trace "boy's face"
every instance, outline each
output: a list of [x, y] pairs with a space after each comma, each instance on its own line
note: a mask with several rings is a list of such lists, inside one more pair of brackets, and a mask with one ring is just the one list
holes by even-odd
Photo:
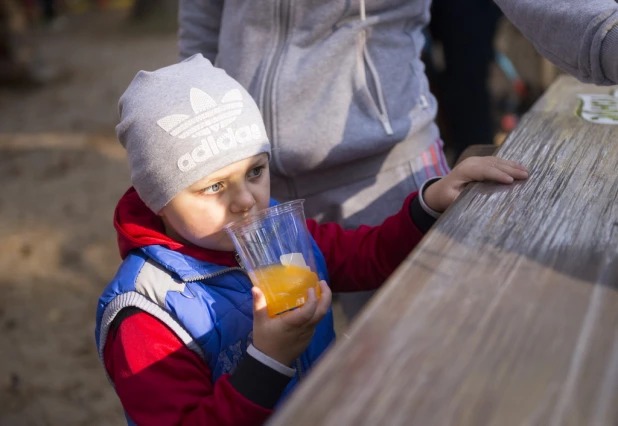
[[168, 236], [182, 242], [188, 242], [204, 248], [223, 251], [234, 251], [234, 245], [222, 227], [227, 224], [235, 221], [257, 211], [268, 207], [270, 196], [270, 183], [268, 155], [263, 153], [232, 164], [221, 169], [190, 186], [174, 197], [159, 214], [163, 220]]

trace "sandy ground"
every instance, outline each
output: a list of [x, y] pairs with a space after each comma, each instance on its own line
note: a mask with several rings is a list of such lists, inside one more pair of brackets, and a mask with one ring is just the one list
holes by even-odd
[[97, 356], [93, 337], [95, 305], [100, 292], [115, 272], [119, 261], [111, 219], [115, 203], [130, 184], [123, 150], [116, 141], [113, 131], [117, 118], [117, 100], [138, 69], [154, 69], [176, 61], [175, 32], [128, 25], [122, 13], [104, 14], [71, 17], [64, 31], [57, 33], [39, 31], [35, 39], [43, 59], [66, 70], [70, 74], [54, 84], [35, 90], [0, 90], [0, 293], [0, 426], [69, 425], [118, 425], [124, 422], [121, 406], [105, 377]]
[[120, 405], [105, 377], [97, 356], [93, 335], [95, 306], [99, 293], [112, 276], [119, 262], [111, 220], [115, 203], [130, 184], [123, 150], [112, 133], [117, 119], [117, 99], [139, 69], [153, 69], [174, 62], [176, 57], [175, 32], [140, 32], [128, 27], [121, 14], [109, 14], [103, 17], [86, 15], [72, 18], [64, 32], [37, 34], [38, 48], [49, 63], [61, 66], [72, 74], [56, 83], [34, 91], [0, 90], [0, 299], [0, 425], [119, 425], [124, 421]]

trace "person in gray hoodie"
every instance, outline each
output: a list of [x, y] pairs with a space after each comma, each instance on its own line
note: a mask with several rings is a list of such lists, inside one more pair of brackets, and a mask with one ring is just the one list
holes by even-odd
[[[181, 0], [179, 11], [179, 44], [181, 60], [199, 52], [241, 83], [255, 99], [262, 113], [272, 145], [271, 177], [273, 197], [281, 201], [304, 197], [307, 215], [322, 221], [334, 221], [352, 229], [362, 224], [377, 225], [393, 213], [409, 193], [418, 189], [426, 179], [449, 172], [435, 120], [437, 104], [429, 89], [421, 54], [425, 41], [422, 31], [429, 21], [430, 0], [321, 0], [311, 1], [263, 0]], [[364, 295], [351, 300], [341, 299], [348, 317], [353, 316], [368, 297]]]
[[509, 20], [530, 40], [538, 51], [557, 66], [584, 82], [600, 85], [611, 85], [618, 84], [618, 3], [614, 0], [495, 0]]

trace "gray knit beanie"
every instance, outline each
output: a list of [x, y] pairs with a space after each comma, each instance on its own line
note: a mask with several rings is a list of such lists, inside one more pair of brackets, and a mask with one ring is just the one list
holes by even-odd
[[261, 153], [270, 153], [270, 145], [258, 107], [242, 86], [222, 70], [214, 67], [199, 53], [180, 63], [151, 72], [140, 71], [119, 100], [120, 122], [116, 128], [118, 139], [127, 151], [132, 182], [139, 196], [152, 211], [157, 213], [179, 192], [212, 173], [228, 165]]

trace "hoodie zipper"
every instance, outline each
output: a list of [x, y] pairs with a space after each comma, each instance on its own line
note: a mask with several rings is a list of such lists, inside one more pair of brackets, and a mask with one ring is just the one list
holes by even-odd
[[393, 131], [387, 110], [380, 79], [377, 69], [367, 47], [367, 38], [366, 31], [363, 30], [359, 35], [362, 48], [362, 52], [361, 53], [365, 68], [365, 71], [369, 73], [373, 82], [375, 90], [375, 95], [369, 88], [369, 84], [366, 85], [369, 96], [374, 105], [376, 113], [387, 135], [393, 135]]
[[[377, 98], [377, 102], [370, 90], [368, 85], [366, 85], [370, 98], [374, 105], [378, 117], [387, 135], [392, 135], [393, 131], [386, 107], [379, 75], [369, 52], [367, 45], [367, 37], [366, 30], [362, 30], [359, 36], [362, 49], [361, 55], [365, 69], [365, 72], [369, 71], [374, 84]], [[366, 9], [365, 0], [360, 0], [360, 20], [364, 22], [366, 19]]]
[[283, 54], [286, 45], [290, 24], [290, 4], [291, 0], [275, 0], [274, 5], [279, 19], [276, 23], [277, 27], [275, 42], [275, 49], [266, 72], [263, 89], [262, 102], [262, 111], [266, 127], [269, 134], [272, 147], [271, 151], [271, 155], [278, 169], [281, 173], [285, 174], [282, 165], [275, 155], [275, 143], [276, 139], [274, 135], [274, 110], [273, 102], [275, 81], [279, 67], [279, 63]]

